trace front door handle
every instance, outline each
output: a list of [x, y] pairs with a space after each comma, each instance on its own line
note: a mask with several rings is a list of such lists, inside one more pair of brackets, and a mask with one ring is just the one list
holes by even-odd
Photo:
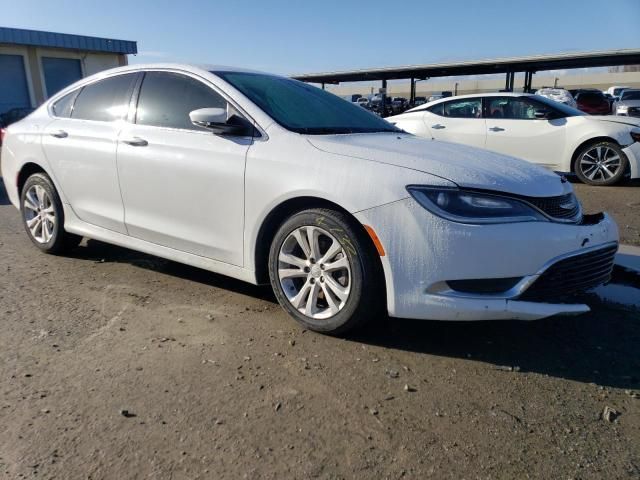
[[145, 140], [139, 137], [134, 137], [130, 138], [122, 139], [121, 141], [126, 144], [133, 146], [147, 146], [148, 142]]
[[490, 131], [497, 132], [503, 131], [505, 130], [504, 128], [500, 128], [500, 127], [495, 126], [491, 128], [489, 128]]
[[64, 138], [68, 137], [68, 133], [66, 131], [62, 130], [56, 130], [58, 131], [51, 132], [50, 135], [57, 138]]
[[443, 125], [439, 124], [436, 124], [431, 126], [432, 129], [442, 129], [447, 128]]

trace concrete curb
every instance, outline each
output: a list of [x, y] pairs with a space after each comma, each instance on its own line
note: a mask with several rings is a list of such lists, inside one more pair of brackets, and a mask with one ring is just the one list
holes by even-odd
[[640, 273], [640, 247], [628, 245], [620, 245], [618, 253], [616, 255], [615, 263], [618, 265], [630, 270]]

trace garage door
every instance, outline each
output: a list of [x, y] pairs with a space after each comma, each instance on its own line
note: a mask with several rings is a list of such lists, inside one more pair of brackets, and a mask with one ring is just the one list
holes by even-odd
[[0, 54], [0, 114], [14, 108], [30, 108], [31, 104], [25, 69], [23, 56], [19, 55], [12, 55]]
[[50, 97], [67, 86], [82, 78], [82, 72], [80, 62], [81, 61], [77, 59], [42, 57], [42, 64], [45, 80], [47, 96]]

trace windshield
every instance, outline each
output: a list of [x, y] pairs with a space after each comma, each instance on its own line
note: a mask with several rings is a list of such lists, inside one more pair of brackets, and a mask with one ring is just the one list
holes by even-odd
[[299, 81], [273, 75], [247, 72], [214, 71], [214, 73], [235, 87], [284, 128], [298, 133], [309, 134], [335, 134], [385, 132], [400, 132], [402, 131], [364, 109], [321, 89]]
[[544, 104], [550, 107], [563, 113], [564, 117], [573, 116], [583, 116], [587, 114], [577, 109], [551, 99], [539, 95], [535, 95], [535, 99], [539, 102]]
[[627, 90], [622, 93], [621, 100], [640, 100], [640, 90], [636, 90], [630, 91], [632, 90]]

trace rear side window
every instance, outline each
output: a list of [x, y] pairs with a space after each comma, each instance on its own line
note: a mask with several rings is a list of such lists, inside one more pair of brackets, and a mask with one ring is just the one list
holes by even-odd
[[143, 81], [138, 101], [136, 119], [137, 124], [171, 128], [198, 130], [206, 130], [191, 123], [189, 116], [191, 111], [203, 108], [226, 108], [227, 101], [211, 88], [199, 81], [187, 76], [175, 73], [165, 72], [147, 72]]
[[480, 98], [475, 99], [463, 99], [455, 100], [443, 103], [444, 107], [444, 115], [448, 117], [459, 118], [482, 118], [482, 102]]
[[78, 119], [101, 121], [112, 121], [125, 118], [127, 114], [134, 83], [137, 73], [128, 74], [111, 77], [89, 85], [82, 88], [76, 100], [71, 113], [71, 118]]
[[428, 108], [427, 110], [437, 115], [442, 116], [444, 115], [443, 111], [444, 107], [443, 108], [443, 103], [440, 103]]
[[53, 113], [56, 117], [67, 118], [71, 117], [74, 102], [80, 90], [75, 90], [56, 101], [52, 106]]

